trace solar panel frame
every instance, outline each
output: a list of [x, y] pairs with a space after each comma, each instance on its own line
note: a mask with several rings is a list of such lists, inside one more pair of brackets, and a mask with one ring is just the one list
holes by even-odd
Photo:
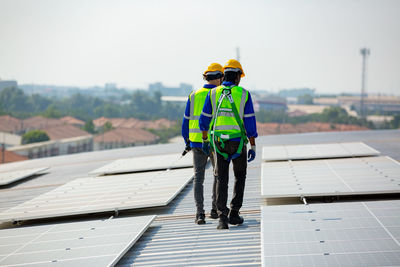
[[261, 242], [262, 266], [342, 266], [346, 265], [357, 266], [396, 266], [400, 264], [400, 200], [392, 201], [354, 202], [322, 204], [273, 206], [261, 206]]
[[0, 186], [4, 186], [29, 177], [49, 169], [49, 167], [44, 167], [40, 168], [35, 168], [18, 170], [2, 172], [0, 172]]
[[154, 155], [150, 156], [138, 157], [119, 159], [112, 162], [108, 164], [94, 170], [89, 173], [91, 175], [105, 175], [127, 173], [139, 172], [157, 170], [161, 170], [190, 167], [193, 167], [192, 153], [189, 153], [182, 157], [180, 153], [172, 153], [174, 154]]
[[400, 163], [387, 156], [374, 157], [339, 159], [310, 160], [298, 161], [274, 162], [266, 162], [262, 163], [261, 174], [261, 198], [269, 198], [303, 197], [324, 196], [355, 195], [390, 193], [400, 193]]
[[[14, 266], [17, 265], [59, 265], [100, 266], [114, 266], [142, 235], [148, 228], [156, 217], [155, 215], [147, 216], [121, 218], [106, 220], [99, 220], [34, 226], [22, 227], [14, 229], [6, 229], [0, 230], [0, 240], [5, 240], [8, 245], [0, 245], [0, 265]], [[101, 254], [102, 250], [108, 255]]]
[[379, 155], [381, 153], [362, 142], [349, 142], [347, 143], [339, 143], [317, 144], [288, 145], [274, 146], [263, 146], [262, 159], [264, 161], [278, 161], [291, 160], [314, 159], [333, 158], [352, 157], [375, 156]]
[[0, 222], [25, 220], [58, 217], [104, 212], [162, 206], [168, 205], [193, 178], [193, 169], [179, 169], [175, 170], [107, 176], [79, 178], [72, 181], [26, 202], [0, 213]]

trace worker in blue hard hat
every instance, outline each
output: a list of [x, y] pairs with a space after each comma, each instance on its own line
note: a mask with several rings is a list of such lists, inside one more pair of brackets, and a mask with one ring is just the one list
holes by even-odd
[[[205, 224], [204, 197], [204, 185], [205, 170], [208, 158], [209, 158], [214, 168], [214, 160], [213, 153], [209, 154], [210, 153], [205, 154], [202, 149], [202, 133], [199, 126], [199, 118], [201, 114], [207, 94], [212, 89], [218, 86], [222, 83], [223, 75], [223, 69], [221, 65], [217, 63], [211, 63], [203, 74], [203, 78], [207, 83], [201, 88], [191, 93], [188, 98], [182, 125], [182, 135], [186, 144], [185, 152], [191, 150], [193, 153], [194, 177], [194, 196], [196, 207], [196, 211], [195, 224]], [[210, 218], [214, 219], [218, 219], [216, 200], [216, 183], [217, 179], [214, 174], [212, 198], [212, 206], [210, 214]]]
[[[245, 76], [242, 66], [237, 60], [230, 59], [224, 67], [224, 80], [221, 86], [212, 89], [208, 94], [200, 117], [199, 122], [203, 140], [202, 148], [207, 154], [211, 147], [215, 153], [216, 163], [215, 171], [217, 176], [217, 205], [219, 217], [219, 223], [216, 229], [229, 229], [228, 224], [239, 225], [243, 223], [244, 219], [239, 215], [239, 211], [242, 206], [245, 184], [247, 168], [247, 163], [255, 159], [256, 151], [255, 138], [258, 136], [256, 126], [256, 120], [250, 92], [239, 85], [241, 78]], [[227, 205], [229, 174], [229, 165], [232, 160], [235, 179], [232, 198], [229, 209]], [[247, 153], [247, 144], [250, 140], [251, 147]]]

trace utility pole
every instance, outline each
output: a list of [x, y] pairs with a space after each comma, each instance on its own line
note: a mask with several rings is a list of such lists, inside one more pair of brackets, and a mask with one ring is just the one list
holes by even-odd
[[3, 142], [1, 146], [2, 156], [2, 163], [5, 163], [5, 145]]
[[365, 96], [366, 98], [366, 70], [367, 58], [370, 54], [370, 49], [366, 48], [362, 48], [360, 51], [360, 52], [362, 56], [362, 73], [361, 90], [360, 109], [360, 114], [363, 119], [368, 114], [366, 114], [364, 106]]
[[236, 60], [240, 62], [240, 48], [238, 47], [236, 47]]

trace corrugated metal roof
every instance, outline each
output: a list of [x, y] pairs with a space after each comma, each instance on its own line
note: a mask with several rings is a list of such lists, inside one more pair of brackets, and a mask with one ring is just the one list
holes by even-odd
[[[119, 262], [119, 266], [185, 266], [190, 265], [201, 266], [257, 266], [261, 265], [260, 222], [260, 177], [261, 153], [263, 145], [320, 143], [362, 141], [386, 155], [400, 161], [400, 130], [392, 130], [388, 131], [373, 131], [330, 133], [315, 133], [287, 135], [264, 136], [257, 139], [258, 155], [254, 163], [249, 163], [243, 207], [241, 211], [245, 219], [244, 226], [231, 226], [229, 230], [216, 230], [218, 221], [207, 218], [207, 225], [194, 225], [195, 209], [193, 195], [193, 183], [188, 184], [184, 189], [167, 207], [125, 212], [121, 212], [120, 217], [140, 215], [158, 214], [158, 218], [143, 236], [126, 254]], [[51, 166], [49, 173], [1, 190], [0, 199], [0, 211], [18, 204], [50, 190], [59, 185], [79, 177], [83, 177], [92, 170], [102, 166], [118, 158], [181, 152], [184, 144], [167, 144], [102, 151], [26, 161], [27, 166], [31, 165], [35, 167], [42, 165]], [[205, 208], [208, 213], [211, 206], [211, 198], [212, 176], [210, 168], [206, 171], [205, 190]], [[233, 174], [231, 170], [229, 189], [230, 194], [228, 199], [230, 200], [233, 184]], [[86, 217], [72, 217], [64, 220], [78, 221]], [[101, 214], [89, 217], [107, 218], [110, 214]], [[49, 222], [59, 223], [59, 220]], [[26, 222], [32, 224], [37, 222]]]

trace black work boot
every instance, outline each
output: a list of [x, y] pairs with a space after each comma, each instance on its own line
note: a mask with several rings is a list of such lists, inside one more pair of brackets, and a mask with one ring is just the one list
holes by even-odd
[[239, 225], [243, 223], [244, 221], [243, 217], [239, 216], [239, 211], [231, 210], [229, 216], [229, 223], [233, 225]]
[[205, 214], [201, 213], [200, 213], [196, 214], [196, 216], [195, 223], [198, 224], [204, 224], [206, 223], [205, 218]]
[[210, 217], [212, 219], [218, 219], [219, 217], [217, 211], [215, 209], [211, 209], [210, 214], [209, 218]]
[[219, 223], [217, 227], [217, 229], [229, 229], [228, 223], [228, 219], [227, 216], [223, 215], [220, 215], [219, 218]]

